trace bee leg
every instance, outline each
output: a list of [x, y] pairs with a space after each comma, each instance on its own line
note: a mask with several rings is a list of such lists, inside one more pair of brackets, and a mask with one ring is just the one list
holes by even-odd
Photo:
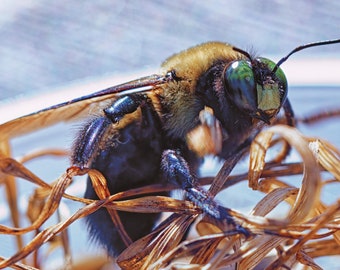
[[199, 187], [196, 183], [196, 179], [190, 171], [189, 165], [186, 161], [181, 155], [179, 151], [171, 150], [167, 150], [163, 152], [162, 159], [162, 168], [168, 181], [178, 186], [187, 192], [186, 197], [192, 202], [200, 208], [203, 212], [216, 219], [220, 221], [225, 221], [229, 224], [234, 225], [237, 231], [245, 235], [245, 236], [249, 236], [249, 231], [245, 228], [238, 224], [236, 222], [233, 217], [229, 214], [230, 209], [221, 206], [216, 203], [211, 195], [206, 191]]
[[100, 143], [102, 139], [109, 127], [113, 123], [106, 117], [100, 117], [88, 122], [77, 138], [73, 146], [72, 154], [71, 159], [72, 164], [81, 168], [88, 168], [93, 159], [96, 155], [100, 147]]
[[142, 102], [146, 100], [148, 98], [144, 95], [128, 95], [130, 96], [125, 96], [115, 101], [112, 105], [105, 109], [104, 110], [105, 115], [114, 123], [116, 123], [120, 120], [127, 114], [135, 112], [142, 103]]
[[72, 164], [81, 168], [88, 167], [93, 159], [99, 151], [103, 139], [111, 127], [112, 123], [116, 123], [123, 118], [126, 114], [131, 113], [137, 110], [144, 100], [146, 100], [146, 96], [142, 95], [128, 95], [130, 96], [125, 96], [117, 100], [110, 106], [104, 109], [105, 116], [99, 117], [93, 120], [88, 122], [78, 137], [74, 144], [71, 160], [72, 160]]
[[289, 99], [287, 98], [284, 104], [283, 103], [283, 107], [287, 123], [289, 126], [293, 126], [294, 127], [296, 125], [294, 116], [294, 112], [290, 103]]

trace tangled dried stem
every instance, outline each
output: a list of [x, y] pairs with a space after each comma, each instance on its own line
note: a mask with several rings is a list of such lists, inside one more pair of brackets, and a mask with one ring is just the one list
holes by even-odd
[[[66, 230], [75, 221], [92, 213], [102, 207], [106, 207], [120, 229], [126, 242], [130, 245], [116, 260], [122, 269], [216, 269], [237, 265], [239, 269], [251, 269], [260, 265], [267, 269], [289, 269], [300, 263], [314, 269], [321, 269], [314, 260], [318, 256], [340, 255], [340, 226], [339, 217], [340, 199], [334, 203], [327, 205], [321, 195], [324, 187], [340, 180], [340, 151], [327, 142], [320, 139], [306, 137], [294, 128], [282, 125], [276, 125], [260, 133], [252, 143], [249, 156], [250, 163], [248, 173], [229, 176], [225, 174], [228, 164], [224, 166], [215, 178], [201, 178], [201, 184], [212, 184], [210, 191], [213, 195], [239, 181], [248, 180], [251, 188], [262, 192], [266, 195], [254, 206], [252, 212], [247, 216], [231, 209], [230, 213], [238, 223], [250, 231], [250, 237], [245, 237], [228, 224], [220, 224], [215, 220], [201, 214], [201, 210], [190, 202], [162, 196], [153, 196], [147, 195], [156, 191], [171, 190], [173, 186], [154, 185], [109, 195], [105, 178], [97, 171], [71, 167], [52, 184], [47, 183], [35, 175], [20, 162], [13, 160], [3, 146], [0, 161], [1, 183], [11, 187], [15, 177], [26, 180], [37, 186], [28, 205], [27, 214], [31, 224], [25, 227], [18, 227], [18, 222], [12, 227], [0, 225], [0, 233], [19, 237], [30, 232], [35, 232], [35, 236], [27, 245], [18, 240], [18, 251], [9, 258], [0, 258], [0, 268], [9, 267], [16, 269], [35, 269], [39, 267], [39, 261], [43, 260], [37, 252], [46, 243], [55, 248], [60, 246], [64, 249], [66, 265], [71, 268], [71, 262]], [[128, 235], [124, 235], [124, 228], [116, 214], [116, 210], [123, 211], [148, 213], [161, 212], [168, 212], [172, 213], [150, 234], [132, 244]], [[72, 183], [75, 176], [83, 174], [89, 175], [101, 200], [91, 200], [69, 195], [66, 190]], [[273, 157], [271, 162], [266, 162], [266, 158], [282, 139], [302, 157], [300, 162], [277, 162], [282, 159]], [[82, 207], [70, 216], [48, 226], [43, 226], [58, 210], [62, 198], [83, 204]], [[277, 218], [265, 217], [282, 203], [286, 202], [290, 207], [288, 214]], [[17, 196], [13, 189], [8, 189], [9, 202], [16, 203]], [[24, 260], [31, 253], [36, 254], [33, 262], [29, 263]], [[183, 241], [189, 229], [197, 233]], [[10, 211], [17, 211], [17, 206], [9, 205]], [[130, 198], [139, 194], [139, 198]], [[36, 158], [39, 154], [28, 157]], [[51, 153], [63, 154], [57, 151]]]

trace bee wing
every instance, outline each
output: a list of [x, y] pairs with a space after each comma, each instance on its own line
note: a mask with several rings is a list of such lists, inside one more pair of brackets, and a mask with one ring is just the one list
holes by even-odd
[[100, 106], [106, 104], [109, 99], [117, 98], [119, 96], [133, 93], [150, 91], [154, 89], [159, 85], [166, 83], [172, 80], [171, 74], [159, 75], [154, 74], [149, 76], [118, 85], [84, 96], [65, 102], [41, 110], [15, 119], [4, 123], [0, 124], [0, 138], [12, 138], [18, 136], [43, 128], [50, 126], [59, 122], [73, 121], [92, 113], [98, 113], [103, 108]]

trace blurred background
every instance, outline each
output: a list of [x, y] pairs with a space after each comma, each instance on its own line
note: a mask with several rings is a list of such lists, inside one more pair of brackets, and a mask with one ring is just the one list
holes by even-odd
[[[114, 84], [116, 79], [122, 81], [127, 77], [131, 78], [156, 71], [163, 60], [175, 53], [194, 45], [208, 41], [223, 41], [277, 61], [297, 46], [315, 41], [340, 38], [340, 1], [295, 1], [291, 0], [259, 1], [241, 1], [237, 0], [219, 1], [126, 1], [100, 0], [66, 1], [28, 0], [24, 1], [2, 0], [0, 5], [0, 117], [10, 118], [14, 115], [21, 115], [20, 110], [32, 106], [58, 103], [73, 91], [81, 91], [75, 95], [101, 89], [103, 80], [107, 85]], [[292, 56], [282, 67], [286, 74], [291, 87], [289, 95], [297, 116], [307, 115], [311, 112], [339, 106], [340, 94], [340, 44], [308, 49]], [[77, 128], [66, 126], [59, 126], [14, 140], [14, 155], [20, 156], [35, 148], [47, 146], [68, 148], [72, 141]], [[52, 159], [46, 161], [43, 171], [39, 164], [28, 164], [33, 171], [38, 171], [41, 179], [52, 180], [58, 177], [68, 165], [68, 160], [58, 160]], [[301, 126], [303, 131], [329, 140], [339, 146], [339, 125], [328, 122], [312, 128]], [[228, 206], [243, 211], [249, 202], [246, 184], [228, 196]], [[93, 253], [96, 247], [89, 248], [83, 222], [78, 222], [78, 231], [85, 232], [82, 236], [72, 240], [80, 254]], [[0, 241], [5, 244], [0, 246], [0, 256], [12, 256], [16, 248], [11, 241], [0, 235]], [[0, 198], [0, 224], [9, 223], [9, 216], [4, 200]], [[331, 202], [338, 198], [339, 190], [332, 190], [327, 196]], [[81, 196], [83, 186], [76, 186], [73, 191]], [[24, 206], [28, 195], [23, 195], [21, 201]], [[331, 262], [325, 260], [326, 265], [330, 266]], [[19, 187], [22, 191], [26, 191], [24, 187]]]
[[[236, 0], [218, 1], [132, 1], [92, 0], [76, 1], [59, 1], [35, 0], [19, 1], [3, 0], [0, 4], [1, 17], [0, 22], [0, 99], [47, 90], [75, 81], [115, 74], [130, 73], [146, 69], [158, 67], [163, 60], [172, 54], [191, 46], [208, 41], [224, 41], [244, 49], [251, 49], [261, 55], [282, 57], [295, 47], [309, 42], [340, 37], [340, 3], [336, 1], [285, 1], [281, 0], [269, 1], [240, 1]], [[312, 57], [340, 57], [339, 46], [335, 45], [307, 50], [293, 58], [310, 55]]]

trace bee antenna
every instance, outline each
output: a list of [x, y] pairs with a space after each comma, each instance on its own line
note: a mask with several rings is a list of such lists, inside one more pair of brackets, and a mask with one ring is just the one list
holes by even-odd
[[340, 39], [336, 39], [332, 40], [329, 40], [316, 42], [310, 43], [297, 47], [294, 49], [287, 55], [279, 60], [275, 66], [272, 72], [275, 73], [280, 65], [286, 61], [291, 55], [299, 51], [306, 49], [306, 48], [319, 46], [332, 44], [339, 43], [340, 43]]

